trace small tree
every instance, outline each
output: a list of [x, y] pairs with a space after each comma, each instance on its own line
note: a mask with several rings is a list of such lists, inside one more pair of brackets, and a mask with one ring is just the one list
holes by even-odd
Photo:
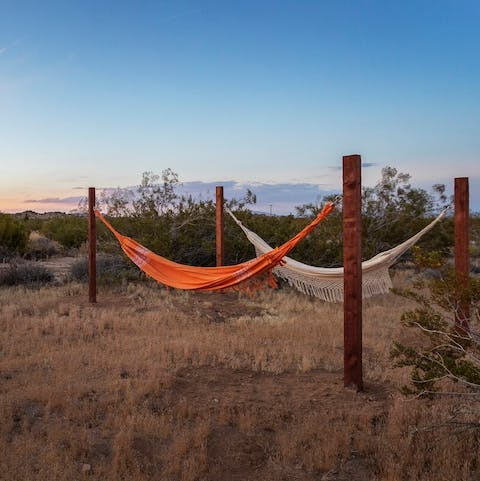
[[[446, 205], [445, 185], [441, 184], [432, 185], [432, 192], [428, 192], [424, 189], [412, 187], [410, 174], [402, 173], [392, 167], [386, 166], [382, 171], [380, 180], [372, 187], [362, 187], [362, 253], [363, 259], [368, 259], [381, 252], [391, 248], [410, 237], [427, 225], [437, 212]], [[329, 216], [328, 231], [323, 232], [320, 225], [310, 237], [311, 250], [318, 247], [314, 257], [320, 265], [342, 265], [343, 250], [342, 237], [342, 217], [341, 206]], [[451, 244], [453, 235], [452, 223], [448, 220], [436, 227], [436, 236], [426, 236], [421, 243], [432, 249], [442, 249]], [[329, 195], [323, 198], [321, 204], [306, 204], [295, 208], [300, 217], [312, 217], [317, 214], [325, 202], [334, 200], [337, 196]], [[327, 252], [329, 256], [324, 256], [322, 252]]]
[[[194, 265], [215, 265], [215, 204], [213, 200], [198, 200], [189, 195], [178, 196], [176, 189], [179, 184], [178, 175], [171, 169], [164, 169], [160, 175], [150, 172], [143, 172], [141, 182], [136, 191], [129, 189], [107, 189], [102, 191], [98, 199], [98, 207], [109, 216], [115, 217], [113, 223], [123, 234], [131, 236], [150, 249], [174, 261]], [[233, 263], [251, 258], [253, 249], [244, 236], [239, 236], [237, 226], [226, 230], [227, 262]], [[256, 195], [248, 189], [244, 198], [227, 200], [226, 205], [234, 211], [247, 211], [246, 206], [256, 202]], [[99, 227], [98, 235], [102, 249], [111, 253], [119, 252], [117, 243], [104, 227]], [[85, 211], [85, 200], [80, 208], [85, 213]]]
[[100, 208], [104, 208], [106, 215], [116, 217], [128, 216], [131, 215], [132, 209], [132, 203], [134, 195], [132, 191], [129, 189], [117, 187], [115, 190], [108, 190], [106, 189], [101, 192], [98, 204]]
[[[363, 250], [366, 259], [397, 244], [399, 240], [405, 240], [425, 226], [431, 218], [435, 216], [438, 211], [446, 206], [447, 200], [445, 193], [445, 187], [442, 183], [433, 185], [431, 194], [422, 188], [412, 187], [410, 174], [402, 173], [392, 167], [382, 168], [381, 178], [374, 187], [364, 187], [362, 195], [363, 236], [364, 240]], [[433, 238], [428, 239], [430, 249], [437, 249], [446, 245], [451, 245], [451, 231], [447, 223], [443, 223], [436, 231], [437, 235]]]
[[167, 169], [163, 170], [160, 176], [151, 172], [145, 172], [143, 173], [141, 182], [137, 190], [137, 197], [133, 202], [133, 213], [140, 216], [157, 216], [166, 214], [174, 209], [178, 196], [175, 189], [179, 182], [178, 178], [178, 174], [168, 167]]

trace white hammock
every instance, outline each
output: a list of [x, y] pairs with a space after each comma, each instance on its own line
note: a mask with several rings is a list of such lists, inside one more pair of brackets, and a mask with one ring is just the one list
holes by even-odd
[[[275, 267], [273, 271], [277, 276], [285, 280], [293, 287], [306, 294], [314, 296], [328, 302], [343, 302], [343, 294], [344, 284], [343, 275], [344, 271], [343, 267], [333, 268], [326, 268], [311, 266], [297, 261], [288, 257], [283, 257], [284, 265]], [[374, 295], [387, 293], [393, 286], [388, 270], [390, 266], [394, 264], [397, 259], [417, 242], [422, 236], [428, 232], [445, 216], [448, 209], [444, 209], [437, 218], [416, 234], [399, 245], [388, 250], [380, 253], [368, 260], [362, 262], [362, 297], [366, 298]], [[254, 245], [257, 257], [273, 249], [258, 235], [244, 226], [229, 209], [226, 210], [243, 231], [248, 239]]]

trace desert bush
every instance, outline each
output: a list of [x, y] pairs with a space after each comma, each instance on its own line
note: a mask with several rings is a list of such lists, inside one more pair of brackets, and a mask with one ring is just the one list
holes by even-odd
[[51, 240], [37, 232], [31, 232], [26, 248], [25, 255], [26, 258], [37, 260], [41, 259], [45, 259], [59, 254], [62, 252], [62, 246], [58, 242]]
[[54, 282], [54, 276], [52, 272], [44, 266], [33, 262], [20, 262], [10, 264], [9, 266], [0, 270], [0, 286], [31, 285], [39, 285]]
[[[112, 284], [125, 281], [139, 281], [145, 277], [129, 260], [117, 255], [98, 255], [96, 264], [97, 270], [97, 281], [102, 284]], [[72, 264], [70, 271], [71, 280], [83, 282], [87, 281], [88, 277], [88, 265], [87, 258], [84, 257]]]
[[[402, 295], [417, 302], [417, 307], [402, 314], [401, 319], [405, 326], [417, 329], [421, 335], [413, 346], [395, 341], [391, 353], [398, 367], [411, 367], [411, 387], [404, 386], [404, 392], [420, 395], [431, 395], [438, 391], [452, 389], [449, 383], [453, 383], [474, 391], [480, 394], [480, 333], [479, 329], [480, 287], [480, 278], [470, 277], [466, 287], [460, 285], [453, 269], [447, 265], [440, 265], [439, 256], [434, 254], [425, 255], [417, 251], [415, 259], [429, 270], [437, 269], [438, 275], [417, 280], [411, 290], [397, 291]], [[469, 316], [465, 310], [465, 305], [469, 310]]]
[[480, 258], [480, 213], [475, 213], [470, 215], [470, 256], [477, 259]]
[[[364, 252], [368, 258], [381, 251], [391, 248], [400, 241], [410, 237], [422, 228], [442, 209], [447, 205], [448, 201], [443, 184], [433, 185], [431, 192], [418, 188], [412, 187], [410, 175], [391, 167], [384, 167], [382, 171], [382, 177], [373, 188], [364, 187], [362, 197], [363, 233], [365, 238], [364, 245]], [[443, 250], [451, 245], [453, 238], [453, 224], [445, 221], [435, 228], [435, 235], [428, 235], [422, 240], [422, 244], [430, 250]]]
[[[402, 173], [391, 167], [384, 167], [382, 171], [382, 177], [374, 187], [363, 187], [362, 192], [362, 259], [369, 259], [380, 252], [391, 248], [410, 237], [426, 226], [447, 203], [444, 184], [432, 185], [432, 192], [412, 187], [409, 174]], [[319, 226], [299, 248], [292, 256], [304, 262], [311, 263], [303, 259], [319, 260], [323, 263], [325, 258], [330, 258], [329, 264], [342, 265], [343, 257], [342, 220], [341, 205], [337, 211], [329, 216], [326, 227]], [[435, 228], [435, 235], [427, 234], [419, 243], [431, 250], [440, 250], [447, 254], [453, 241], [453, 224], [451, 219], [446, 219]], [[310, 218], [318, 213], [324, 203], [335, 196], [325, 196], [320, 204], [307, 204], [297, 207], [297, 215]]]
[[[118, 201], [119, 191], [113, 192], [109, 198], [107, 194], [101, 195], [100, 205], [108, 213], [112, 215], [111, 224], [123, 234], [134, 238], [143, 245], [155, 252], [174, 261], [192, 265], [211, 266], [215, 265], [215, 203], [211, 200], [196, 200], [189, 196], [173, 196], [173, 186], [167, 182], [159, 186], [149, 184], [155, 177], [145, 172], [138, 194], [142, 196], [142, 203], [134, 202], [129, 209], [125, 201]], [[226, 219], [227, 227], [225, 231], [226, 263], [234, 264], [254, 257], [254, 251], [247, 239], [239, 233], [238, 228], [230, 219]], [[99, 225], [98, 237], [101, 250], [110, 254], [121, 254], [118, 243], [104, 226]], [[245, 204], [254, 201], [254, 196], [248, 192], [244, 199], [228, 201], [228, 205], [244, 211]], [[154, 196], [148, 202], [148, 195]]]
[[3, 257], [13, 257], [12, 256], [24, 253], [28, 239], [28, 234], [27, 230], [23, 224], [12, 216], [7, 214], [0, 214], [0, 256]]
[[41, 227], [40, 232], [48, 238], [58, 242], [67, 249], [78, 248], [87, 241], [87, 219], [83, 217], [65, 215], [65, 216], [52, 218], [46, 221]]

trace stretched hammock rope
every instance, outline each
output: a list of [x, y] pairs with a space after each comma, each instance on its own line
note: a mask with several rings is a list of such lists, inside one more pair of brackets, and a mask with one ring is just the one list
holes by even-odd
[[[343, 297], [344, 280], [343, 275], [344, 271], [343, 267], [333, 268], [326, 268], [311, 266], [297, 261], [286, 256], [281, 264], [273, 269], [274, 274], [288, 282], [291, 286], [308, 295], [314, 296], [328, 302], [343, 302]], [[389, 267], [394, 264], [399, 257], [409, 249], [424, 235], [428, 232], [445, 216], [448, 209], [444, 209], [437, 218], [416, 234], [397, 246], [380, 253], [368, 260], [362, 262], [362, 297], [366, 298], [374, 295], [387, 293], [393, 287], [389, 271]], [[257, 255], [263, 255], [273, 249], [258, 235], [244, 226], [229, 209], [226, 210], [242, 230], [255, 248]]]
[[328, 203], [314, 220], [294, 237], [282, 245], [246, 262], [232, 266], [210, 267], [197, 267], [176, 263], [154, 253], [134, 240], [117, 232], [109, 222], [98, 211], [94, 211], [96, 215], [116, 237], [127, 256], [145, 273], [159, 282], [174, 288], [191, 290], [208, 291], [219, 290], [235, 286], [262, 273], [269, 271], [281, 262], [288, 252], [292, 249], [318, 225], [334, 208], [333, 203]]

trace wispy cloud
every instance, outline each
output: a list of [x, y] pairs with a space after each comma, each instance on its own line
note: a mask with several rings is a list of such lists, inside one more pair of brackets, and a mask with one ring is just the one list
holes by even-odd
[[[368, 162], [363, 162], [361, 165], [362, 168], [368, 168], [373, 167], [379, 165], [378, 163]], [[336, 166], [330, 166], [329, 169], [333, 170], [338, 171], [342, 170], [342, 166], [340, 165]]]
[[44, 198], [40, 199], [27, 199], [22, 202], [27, 203], [50, 204], [78, 204], [78, 202], [84, 197], [80, 196], [73, 196], [69, 197], [65, 197], [61, 198], [57, 197]]
[[20, 44], [20, 40], [18, 39], [17, 39], [13, 41], [8, 45], [0, 47], [0, 55], [4, 54], [4, 53]]

